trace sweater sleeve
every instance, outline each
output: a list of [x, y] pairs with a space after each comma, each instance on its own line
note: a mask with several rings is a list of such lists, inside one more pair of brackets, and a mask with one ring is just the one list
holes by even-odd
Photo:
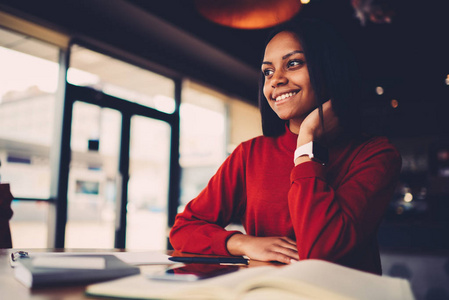
[[235, 219], [239, 218], [242, 214], [244, 209], [245, 186], [243, 156], [242, 154], [243, 150], [240, 144], [234, 151], [225, 161], [211, 179], [205, 189], [194, 199], [187, 204], [183, 212], [176, 216], [175, 223], [170, 232], [170, 241], [175, 250], [184, 252], [219, 255], [229, 255], [226, 246], [226, 242], [232, 235], [241, 232], [235, 231], [228, 231], [223, 228], [228, 225]]
[[294, 167], [291, 174], [291, 185], [288, 198], [290, 212], [296, 236], [300, 259], [317, 258], [333, 261], [337, 261], [373, 237], [388, 204], [391, 199], [399, 174], [401, 166], [401, 158], [396, 149], [384, 139], [377, 139], [366, 144], [356, 155], [340, 184], [335, 189], [326, 182], [326, 167], [316, 162], [307, 162]]

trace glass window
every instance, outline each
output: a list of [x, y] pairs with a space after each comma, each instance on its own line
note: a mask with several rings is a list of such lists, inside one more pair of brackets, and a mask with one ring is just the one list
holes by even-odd
[[199, 193], [206, 185], [210, 178], [216, 171], [226, 157], [227, 127], [227, 110], [225, 100], [225, 96], [214, 91], [190, 82], [186, 82], [183, 86], [182, 95], [182, 101], [180, 109], [180, 164], [182, 169], [181, 184], [181, 205], [179, 210], [182, 210], [184, 205], [199, 194]]
[[[67, 226], [67, 247], [113, 247], [114, 222], [117, 213], [115, 204], [119, 187], [117, 174], [118, 151], [121, 121], [113, 121], [111, 110], [80, 102], [75, 105], [72, 126], [72, 138], [71, 142], [72, 156], [69, 183], [69, 220]], [[130, 127], [130, 146], [126, 238], [126, 248], [131, 249], [165, 249], [166, 241], [169, 166], [171, 129], [168, 123], [138, 115], [140, 111], [125, 111], [132, 115]], [[74, 44], [71, 48], [71, 59], [67, 79], [69, 83], [80, 86], [89, 86], [118, 98], [110, 101], [130, 101], [172, 114], [175, 110], [174, 92], [176, 83], [171, 79]], [[102, 123], [106, 117], [110, 119], [109, 125]], [[100, 150], [92, 150], [99, 141]]]
[[233, 98], [214, 90], [190, 81], [185, 81], [182, 90], [182, 101], [180, 109], [180, 164], [182, 169], [181, 184], [181, 204], [178, 211], [182, 211], [185, 205], [200, 193], [230, 152], [240, 143], [251, 138], [262, 134], [260, 115], [258, 108], [239, 99]]
[[229, 120], [230, 124], [229, 129], [229, 142], [227, 148], [228, 153], [230, 153], [234, 150], [236, 146], [242, 142], [257, 136], [262, 135], [261, 119], [260, 112], [258, 107], [247, 103], [237, 99], [233, 99], [233, 100], [229, 102]]
[[14, 200], [11, 206], [14, 213], [10, 223], [13, 248], [47, 248], [47, 239], [48, 227], [47, 223], [50, 204], [48, 201], [26, 201]]
[[73, 109], [71, 144], [72, 151], [69, 175], [68, 196], [68, 219], [66, 229], [66, 248], [114, 248], [114, 243], [117, 182], [119, 178], [118, 173], [118, 161], [120, 141], [121, 115], [118, 111], [82, 102], [75, 102]]
[[[59, 68], [58, 64], [59, 48], [33, 38], [4, 29], [0, 29], [0, 157], [1, 165], [0, 169], [1, 181], [9, 183], [14, 198], [25, 198], [48, 199], [50, 195], [51, 172], [50, 167], [50, 148], [53, 142], [55, 95], [57, 89]], [[23, 201], [13, 200], [12, 207], [14, 214], [10, 223], [11, 227], [13, 246], [18, 248], [47, 246], [47, 217], [50, 203], [43, 201]]]
[[50, 168], [49, 155], [53, 137], [55, 97], [58, 80], [58, 48], [26, 36], [0, 29], [0, 144], [1, 176], [2, 182], [10, 182], [12, 194], [16, 197], [49, 199], [50, 187]]
[[169, 113], [173, 113], [175, 109], [174, 90], [175, 90], [173, 80], [108, 56], [85, 48], [78, 45], [71, 46], [71, 55], [70, 66], [67, 77], [68, 82], [75, 85], [85, 86], [89, 86], [102, 91], [107, 94], [156, 109], [163, 112]]
[[171, 127], [165, 122], [138, 116], [134, 116], [131, 120], [130, 161], [130, 176], [128, 186], [127, 222], [126, 249], [135, 249], [162, 250], [166, 248], [167, 240], [167, 214], [168, 194], [170, 147]]

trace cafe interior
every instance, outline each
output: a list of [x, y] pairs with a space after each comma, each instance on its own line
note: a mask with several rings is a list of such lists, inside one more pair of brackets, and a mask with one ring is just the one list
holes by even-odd
[[[12, 245], [3, 248], [42, 248], [160, 250], [169, 249], [168, 233], [177, 213], [202, 190], [219, 166], [239, 143], [262, 134], [258, 100], [258, 83], [265, 39], [273, 26], [294, 18], [318, 18], [330, 23], [342, 36], [354, 52], [362, 76], [364, 99], [360, 99], [363, 131], [388, 137], [402, 155], [402, 167], [398, 184], [379, 229], [378, 236], [384, 274], [410, 279], [417, 299], [449, 299], [449, 103], [449, 45], [446, 38], [449, 6], [445, 1], [369, 0], [264, 0], [218, 1], [196, 0], [40, 0], [0, 0], [0, 185], [8, 184], [13, 199], [10, 205], [13, 213], [9, 221]], [[240, 223], [229, 225], [240, 229]]]

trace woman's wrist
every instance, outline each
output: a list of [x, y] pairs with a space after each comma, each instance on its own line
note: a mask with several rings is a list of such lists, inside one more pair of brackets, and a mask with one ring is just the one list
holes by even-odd
[[306, 144], [310, 142], [314, 141], [314, 137], [311, 133], [303, 131], [300, 130], [297, 141], [297, 148]]
[[249, 236], [239, 233], [233, 235], [227, 240], [226, 247], [229, 253], [232, 255], [240, 256], [245, 254], [242, 248], [243, 248], [244, 242], [247, 238]]
[[299, 165], [300, 164], [305, 162], [309, 162], [313, 160], [307, 156], [301, 156], [297, 158], [294, 161], [295, 166]]
[[[307, 132], [303, 131], [300, 130], [298, 137], [297, 144], [297, 148], [298, 148], [308, 143], [313, 141], [313, 135]], [[307, 156], [302, 156], [295, 158], [294, 161], [295, 166], [305, 162], [311, 161], [311, 159]]]

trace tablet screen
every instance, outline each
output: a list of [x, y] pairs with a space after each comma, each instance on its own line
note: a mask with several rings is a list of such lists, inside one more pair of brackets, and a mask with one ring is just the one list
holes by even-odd
[[148, 275], [148, 278], [152, 279], [161, 280], [190, 281], [194, 281], [213, 277], [221, 275], [239, 270], [239, 267], [234, 265], [207, 264], [206, 264], [193, 263], [178, 267], [170, 267], [162, 272], [157, 273]]

